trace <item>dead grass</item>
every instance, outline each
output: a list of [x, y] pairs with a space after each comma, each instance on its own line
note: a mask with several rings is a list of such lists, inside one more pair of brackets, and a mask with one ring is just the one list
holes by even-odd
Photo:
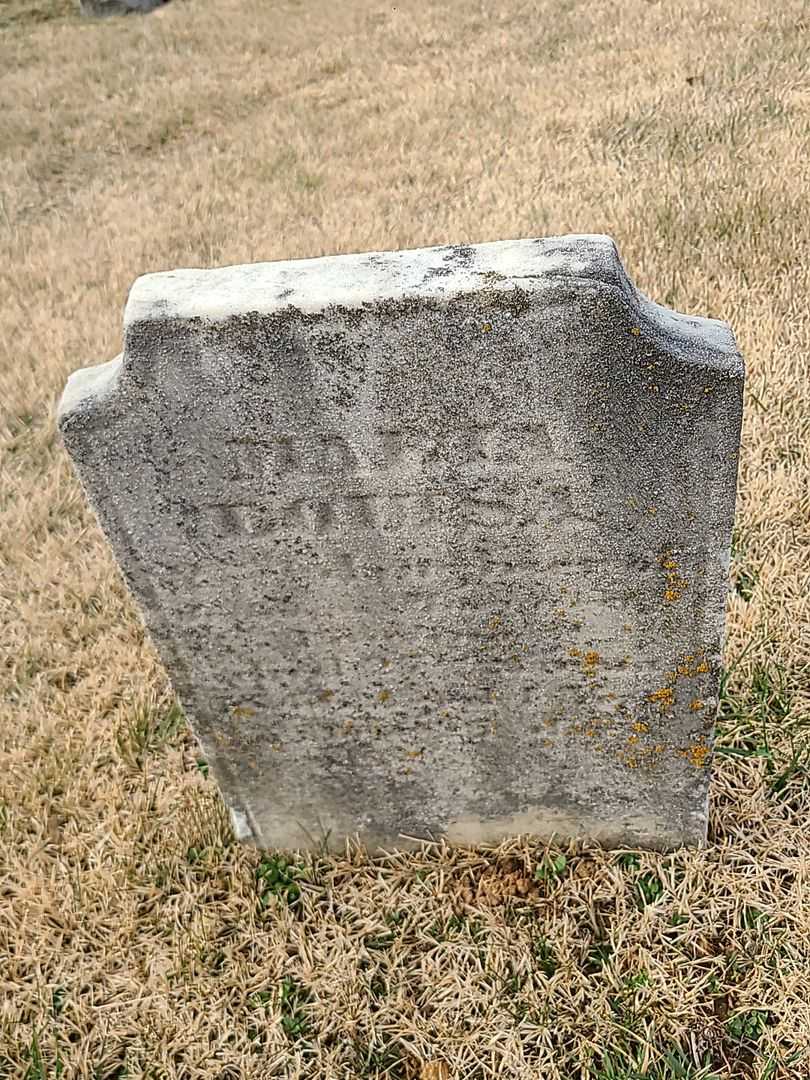
[[[809, 945], [810, 523], [810, 214], [810, 26], [803, 0], [765, 7], [756, 0], [649, 0], [410, 4], [176, 0], [150, 17], [91, 22], [48, 6], [59, 18], [36, 22], [11, 5], [0, 20], [0, 337], [2, 737], [0, 759], [0, 1078], [423, 1077], [607, 1080], [810, 1077]], [[432, 847], [408, 856], [281, 859], [234, 846], [218, 800], [172, 707], [162, 674], [54, 434], [53, 408], [69, 371], [119, 351], [121, 304], [134, 277], [150, 270], [570, 232], [612, 233], [634, 280], [657, 301], [731, 321], [749, 364], [720, 754], [715, 758], [710, 847], [666, 856], [568, 849], [565, 862], [527, 839], [485, 853]]]
[[56, 19], [66, 19], [78, 17], [79, 11], [79, 0], [21, 0], [5, 0], [0, 10], [0, 30], [6, 29], [10, 27], [21, 27]]

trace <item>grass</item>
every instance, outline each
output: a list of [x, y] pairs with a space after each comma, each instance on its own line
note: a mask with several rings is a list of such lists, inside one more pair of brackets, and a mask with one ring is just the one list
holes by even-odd
[[[176, 0], [149, 17], [87, 21], [71, 3], [8, 1], [0, 13], [0, 639], [0, 1078], [325, 1078], [625, 1080], [797, 1080], [810, 1074], [810, 918], [806, 901], [810, 868], [810, 504], [807, 493], [810, 435], [810, 223], [805, 202], [810, 182], [810, 37], [804, 0], [763, 7], [757, 0], [606, 3], [509, 0], [483, 8], [453, 0], [416, 6], [250, 0]], [[236, 844], [223, 808], [56, 436], [52, 411], [70, 370], [120, 352], [121, 306], [135, 276], [153, 270], [571, 232], [610, 232], [639, 288], [662, 304], [731, 321], [747, 363], [746, 404], [708, 847], [662, 855], [516, 838], [492, 850], [425, 848], [377, 859], [350, 845], [342, 855], [259, 853]]]
[[292, 907], [301, 899], [301, 890], [297, 882], [304, 869], [301, 863], [296, 864], [281, 854], [269, 854], [263, 858], [256, 869], [257, 889], [262, 907], [266, 906], [272, 897], [278, 897]]
[[148, 700], [135, 706], [122, 729], [116, 735], [117, 750], [121, 759], [133, 768], [142, 768], [149, 756], [175, 737], [186, 722], [180, 704], [175, 699], [166, 704], [153, 700]]
[[601, 1059], [596, 1076], [596, 1080], [721, 1080], [720, 1074], [712, 1071], [709, 1064], [697, 1064], [677, 1048], [662, 1050], [659, 1063], [648, 1069], [640, 1058], [629, 1049], [617, 1054], [607, 1054]]
[[12, 28], [26, 28], [38, 23], [46, 22], [51, 20], [76, 18], [79, 13], [79, 0], [11, 0], [6, 0], [0, 12], [0, 30]]

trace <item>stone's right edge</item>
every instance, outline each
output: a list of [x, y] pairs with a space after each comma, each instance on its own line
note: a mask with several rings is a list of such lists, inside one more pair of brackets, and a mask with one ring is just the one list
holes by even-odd
[[706, 846], [710, 814], [710, 783], [718, 713], [721, 704], [719, 694], [723, 668], [723, 654], [726, 640], [732, 542], [736, 511], [740, 450], [744, 408], [745, 363], [731, 325], [723, 320], [682, 314], [657, 303], [635, 289], [644, 331], [654, 336], [684, 364], [715, 375], [719, 379], [712, 391], [723, 421], [714, 428], [720, 436], [716, 449], [717, 473], [706, 486], [705, 499], [714, 508], [717, 530], [723, 539], [717, 550], [714, 570], [722, 602], [707, 612], [703, 630], [706, 641], [714, 643], [714, 649], [705, 657], [711, 668], [714, 697], [703, 702], [711, 712], [711, 726], [705, 744], [692, 752], [692, 764], [705, 768], [702, 814], [695, 821], [695, 835], [682, 838], [685, 845]]

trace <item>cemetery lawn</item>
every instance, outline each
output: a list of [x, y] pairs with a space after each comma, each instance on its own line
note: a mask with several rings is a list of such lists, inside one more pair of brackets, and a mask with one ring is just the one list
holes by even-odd
[[[810, 21], [805, 0], [726, 0], [461, 3], [294, 0], [177, 0], [147, 18], [81, 19], [67, 4], [9, 2], [0, 13], [0, 651], [0, 1079], [239, 1077], [604, 1080], [789, 1080], [810, 1076], [810, 316]], [[237, 846], [215, 790], [55, 433], [54, 410], [69, 371], [119, 353], [122, 303], [134, 278], [145, 271], [565, 233], [611, 233], [633, 280], [658, 303], [731, 322], [748, 368], [723, 694], [713, 774], [709, 846], [667, 854], [550, 846], [523, 837], [486, 852], [428, 846], [413, 855], [284, 856]]]

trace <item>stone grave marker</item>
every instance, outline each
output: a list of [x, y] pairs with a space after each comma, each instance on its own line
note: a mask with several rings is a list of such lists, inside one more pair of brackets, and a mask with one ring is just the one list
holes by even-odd
[[596, 838], [607, 844], [665, 848], [703, 842], [734, 509], [744, 370], [731, 330], [724, 322], [678, 314], [647, 300], [630, 282], [610, 237], [578, 235], [150, 274], [136, 280], [126, 305], [123, 355], [71, 376], [61, 401], [58, 424], [77, 471], [228, 804], [238, 838], [266, 847], [307, 848], [356, 836], [371, 848], [409, 847], [420, 837], [481, 844], [519, 833]]
[[145, 14], [163, 6], [169, 0], [79, 0], [80, 14], [91, 17], [106, 17], [136, 13]]

